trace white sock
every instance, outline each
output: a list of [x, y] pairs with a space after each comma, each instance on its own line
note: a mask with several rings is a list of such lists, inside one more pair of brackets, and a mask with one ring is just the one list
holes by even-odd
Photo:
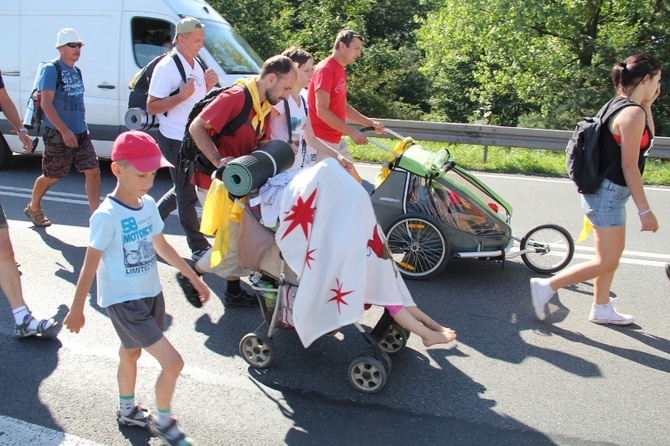
[[165, 411], [158, 409], [156, 411], [158, 425], [162, 427], [166, 427], [172, 419], [171, 410], [169, 409]]
[[134, 395], [126, 396], [119, 395], [119, 409], [120, 413], [124, 415], [128, 415], [132, 410], [135, 406]]
[[23, 323], [25, 316], [30, 314], [30, 312], [27, 307], [27, 306], [24, 305], [13, 310], [14, 320], [16, 325], [20, 325]]

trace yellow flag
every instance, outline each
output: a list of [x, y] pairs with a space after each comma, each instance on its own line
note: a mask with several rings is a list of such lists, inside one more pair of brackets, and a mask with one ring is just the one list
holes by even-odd
[[585, 240], [588, 236], [593, 227], [593, 226], [590, 220], [585, 216], [584, 217], [583, 222], [583, 226], [577, 241], [577, 243], [580, 243]]

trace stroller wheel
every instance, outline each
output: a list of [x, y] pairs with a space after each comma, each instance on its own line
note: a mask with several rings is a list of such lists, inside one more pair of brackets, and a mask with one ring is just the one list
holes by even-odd
[[366, 356], [356, 358], [350, 363], [348, 374], [350, 382], [356, 390], [365, 393], [377, 393], [385, 386], [387, 378], [387, 373], [382, 363], [373, 357]]
[[535, 251], [521, 255], [523, 262], [531, 269], [539, 273], [548, 274], [556, 272], [562, 269], [572, 260], [574, 253], [574, 242], [569, 232], [564, 228], [560, 226], [552, 224], [546, 224], [535, 227], [529, 231], [520, 243], [520, 250], [529, 249]]
[[403, 214], [392, 222], [386, 230], [387, 238], [392, 257], [401, 274], [404, 278], [422, 280], [431, 278], [441, 272], [446, 265], [451, 254], [451, 249], [449, 241], [444, 231], [440, 226], [421, 214]]
[[373, 357], [382, 363], [386, 371], [387, 377], [391, 374], [392, 368], [392, 361], [390, 355], [383, 350], [380, 350], [381, 355], [377, 355], [374, 348], [366, 348], [358, 353], [356, 356], [357, 358], [369, 356], [367, 357]]
[[256, 333], [249, 333], [241, 339], [239, 346], [239, 353], [248, 364], [253, 367], [258, 369], [267, 368], [273, 363], [275, 356], [275, 349], [273, 341], [264, 334]]
[[379, 343], [380, 348], [389, 355], [394, 355], [399, 353], [404, 350], [407, 344], [410, 332], [401, 326], [395, 324], [391, 324]]

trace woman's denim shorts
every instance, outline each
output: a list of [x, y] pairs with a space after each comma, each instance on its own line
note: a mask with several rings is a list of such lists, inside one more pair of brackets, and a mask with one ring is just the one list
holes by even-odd
[[581, 199], [582, 209], [587, 217], [595, 227], [616, 227], [625, 226], [626, 218], [626, 214], [625, 207], [630, 195], [629, 189], [625, 186], [617, 185], [609, 180], [605, 179], [598, 190], [591, 194], [583, 194]]

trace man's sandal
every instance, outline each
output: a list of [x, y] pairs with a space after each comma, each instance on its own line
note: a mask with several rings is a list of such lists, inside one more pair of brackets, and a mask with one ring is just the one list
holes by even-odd
[[189, 280], [179, 272], [176, 275], [177, 281], [183, 292], [188, 302], [197, 308], [201, 308], [203, 304], [201, 300], [198, 292], [193, 286]]
[[41, 209], [36, 211], [31, 210], [29, 205], [25, 208], [24, 212], [34, 225], [36, 227], [47, 227], [52, 225], [51, 221], [46, 217]]
[[58, 323], [52, 319], [47, 319], [41, 320], [37, 323], [36, 327], [32, 329], [29, 327], [35, 319], [31, 314], [27, 314], [24, 318], [23, 323], [15, 325], [14, 330], [14, 335], [18, 338], [23, 338], [36, 335], [43, 335], [55, 328]]

